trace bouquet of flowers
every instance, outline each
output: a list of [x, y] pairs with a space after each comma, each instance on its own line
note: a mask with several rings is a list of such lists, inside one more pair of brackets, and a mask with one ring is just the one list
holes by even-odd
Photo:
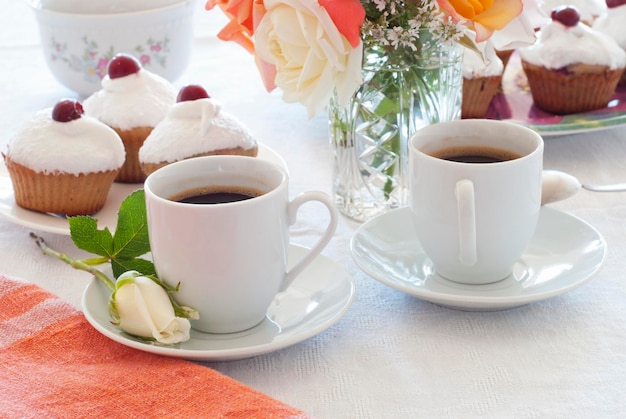
[[403, 46], [418, 47], [420, 30], [427, 29], [442, 42], [458, 42], [472, 48], [484, 48], [488, 39], [498, 50], [516, 47], [515, 42], [530, 43], [535, 37], [528, 15], [540, 10], [536, 0], [477, 0], [470, 2], [463, 0], [207, 0], [206, 9], [211, 10], [217, 5], [231, 21], [217, 34], [220, 39], [236, 41], [254, 55], [264, 84], [268, 92], [279, 86], [286, 102], [299, 102], [307, 107], [309, 118], [323, 110], [335, 92], [340, 104], [346, 104], [361, 82], [361, 66], [364, 43], [372, 42], [392, 48]]

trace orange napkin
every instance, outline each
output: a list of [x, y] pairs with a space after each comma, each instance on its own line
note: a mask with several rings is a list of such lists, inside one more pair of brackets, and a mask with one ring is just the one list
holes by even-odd
[[35, 285], [21, 280], [0, 275], [0, 418], [34, 417], [75, 418], [83, 417], [132, 418], [170, 417], [187, 418], [308, 418], [306, 414], [267, 396], [213, 370], [187, 361], [154, 355], [123, 346], [103, 336], [90, 326], [80, 311]]

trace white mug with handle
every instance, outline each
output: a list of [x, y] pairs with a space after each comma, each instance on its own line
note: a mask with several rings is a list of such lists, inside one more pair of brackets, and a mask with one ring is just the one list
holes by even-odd
[[[199, 311], [200, 319], [191, 321], [193, 329], [211, 333], [230, 333], [249, 329], [262, 321], [270, 304], [278, 293], [290, 286], [298, 275], [317, 257], [333, 236], [338, 222], [338, 214], [333, 202], [326, 194], [316, 191], [305, 192], [290, 201], [288, 193], [288, 176], [284, 169], [271, 162], [257, 158], [238, 156], [208, 156], [188, 159], [165, 166], [150, 175], [144, 185], [146, 200], [149, 235], [152, 255], [158, 276], [172, 286], [181, 285], [175, 300]], [[321, 202], [329, 211], [329, 221], [319, 240], [307, 254], [287, 272], [286, 268], [290, 240], [289, 227], [295, 222], [299, 207], [310, 201]], [[195, 203], [182, 201], [197, 201], [203, 199], [218, 203]]]
[[468, 119], [434, 124], [419, 130], [411, 137], [409, 146], [410, 176], [410, 205], [417, 236], [426, 253], [433, 263], [436, 273], [449, 280], [466, 284], [484, 284], [499, 281], [511, 274], [514, 263], [520, 258], [534, 234], [541, 206], [542, 184], [543, 141], [539, 134], [526, 127], [510, 122], [475, 119]]

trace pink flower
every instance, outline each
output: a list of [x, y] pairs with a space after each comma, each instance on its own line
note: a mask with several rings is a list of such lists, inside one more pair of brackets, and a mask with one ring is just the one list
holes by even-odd
[[96, 72], [100, 78], [102, 78], [106, 75], [109, 59], [105, 58], [100, 58], [97, 63], [96, 66]]

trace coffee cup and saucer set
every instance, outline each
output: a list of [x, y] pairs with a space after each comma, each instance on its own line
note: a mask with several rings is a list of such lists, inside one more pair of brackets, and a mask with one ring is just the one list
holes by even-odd
[[416, 132], [409, 141], [409, 205], [386, 212], [368, 221], [356, 230], [350, 243], [353, 259], [363, 271], [383, 284], [428, 302], [455, 309], [475, 311], [486, 311], [510, 309], [563, 294], [588, 282], [601, 267], [605, 259], [607, 247], [603, 236], [588, 223], [572, 215], [542, 205], [543, 143], [541, 136], [529, 128], [509, 122], [490, 120], [461, 120], [431, 125]]
[[[260, 144], [258, 157], [226, 156], [199, 157], [171, 164], [151, 174], [143, 184], [114, 184], [104, 208], [94, 215], [100, 228], [116, 229], [118, 209], [125, 197], [135, 190], [143, 187], [146, 198], [147, 222], [151, 251], [147, 256], [152, 259], [160, 279], [172, 286], [181, 285], [176, 297], [178, 303], [195, 308], [200, 314], [200, 319], [191, 321], [190, 339], [179, 343], [165, 345], [132, 336], [112, 323], [108, 305], [110, 290], [94, 277], [84, 289], [81, 306], [87, 321], [101, 334], [123, 345], [154, 354], [199, 361], [230, 361], [261, 355], [285, 348], [315, 336], [339, 321], [350, 307], [355, 295], [354, 281], [344, 267], [321, 253], [336, 231], [339, 215], [330, 197], [320, 191], [306, 191], [291, 199], [288, 195], [289, 177], [286, 162], [270, 148]], [[30, 211], [16, 206], [10, 177], [0, 160], [0, 215], [18, 224], [57, 234], [70, 235], [68, 220], [61, 216]], [[289, 228], [295, 222], [301, 205], [313, 201], [323, 204], [328, 210], [329, 220], [317, 243], [310, 248], [291, 242]]]

